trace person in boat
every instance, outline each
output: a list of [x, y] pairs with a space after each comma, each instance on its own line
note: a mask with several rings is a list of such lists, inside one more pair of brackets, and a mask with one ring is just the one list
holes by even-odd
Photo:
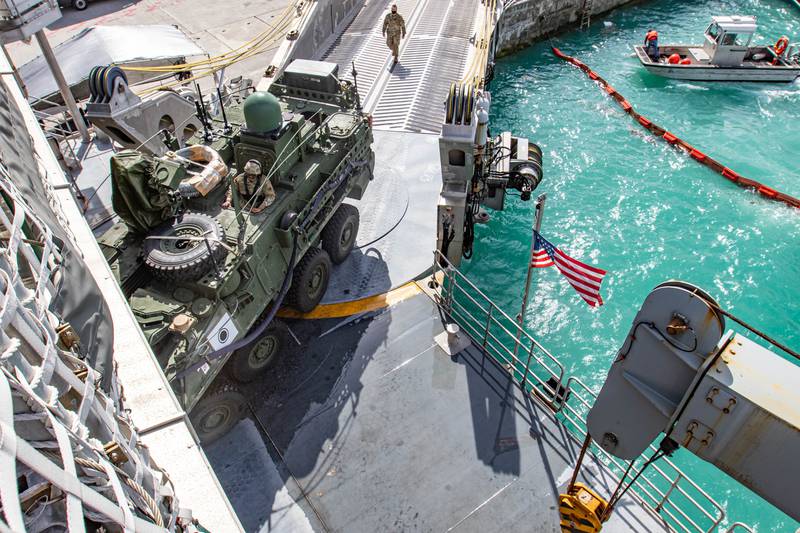
[[644, 42], [645, 50], [648, 55], [653, 61], [659, 61], [658, 38], [658, 32], [654, 29], [650, 29], [645, 36]]

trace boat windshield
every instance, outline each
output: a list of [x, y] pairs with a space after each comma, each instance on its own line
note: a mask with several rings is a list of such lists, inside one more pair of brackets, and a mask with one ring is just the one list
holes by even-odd
[[720, 44], [724, 46], [748, 46], [751, 34], [742, 33], [738, 34], [732, 33], [724, 33]]
[[715, 23], [713, 23], [707, 28], [706, 33], [706, 35], [710, 37], [712, 41], [716, 42], [719, 36], [720, 32], [719, 26]]

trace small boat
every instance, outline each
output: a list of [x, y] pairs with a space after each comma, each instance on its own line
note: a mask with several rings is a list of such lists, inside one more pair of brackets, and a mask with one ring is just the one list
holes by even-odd
[[[782, 36], [774, 46], [749, 46], [757, 26], [755, 16], [715, 16], [705, 31], [703, 44], [697, 45], [633, 46], [642, 65], [652, 74], [675, 79], [698, 81], [790, 82], [800, 76], [800, 63], [794, 45], [789, 45], [788, 38]], [[655, 37], [655, 31], [650, 31], [648, 38]]]

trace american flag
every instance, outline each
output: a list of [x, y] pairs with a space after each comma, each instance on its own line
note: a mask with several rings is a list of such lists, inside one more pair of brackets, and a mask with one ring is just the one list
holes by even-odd
[[537, 232], [535, 236], [535, 243], [530, 265], [534, 268], [542, 268], [555, 266], [584, 300], [588, 304], [593, 307], [602, 305], [603, 301], [600, 292], [600, 286], [606, 271], [583, 263], [567, 255], [544, 238]]

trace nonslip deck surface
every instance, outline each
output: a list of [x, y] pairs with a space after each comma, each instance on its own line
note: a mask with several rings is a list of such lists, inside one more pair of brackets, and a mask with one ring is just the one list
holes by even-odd
[[[206, 452], [247, 530], [302, 531], [558, 531], [557, 496], [569, 480], [578, 446], [544, 408], [523, 396], [504, 370], [473, 347], [450, 359], [432, 340], [443, 328], [438, 312], [426, 295], [419, 295], [375, 315], [350, 323], [334, 320], [294, 322], [291, 328], [302, 344], [269, 375], [245, 388], [253, 413]], [[604, 531], [662, 531], [658, 522], [632, 501], [626, 499]], [[608, 495], [610, 480], [598, 464], [585, 469], [593, 487]]]

